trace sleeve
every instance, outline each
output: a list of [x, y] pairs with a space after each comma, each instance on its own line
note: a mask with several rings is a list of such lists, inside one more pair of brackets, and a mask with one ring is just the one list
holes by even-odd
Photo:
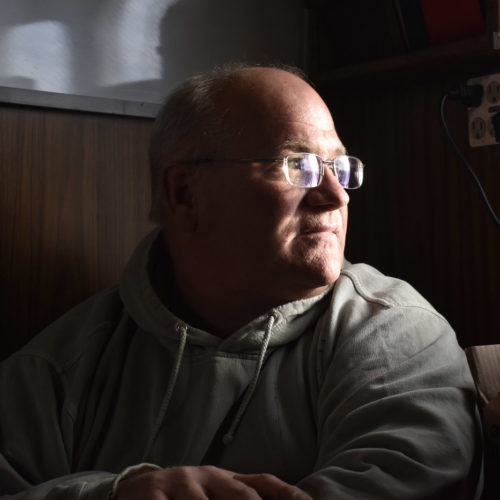
[[[330, 347], [322, 351], [322, 380], [319, 387], [317, 405], [318, 459], [313, 473], [297, 484], [316, 499], [346, 500], [351, 499], [417, 500], [446, 499], [461, 500], [478, 498], [482, 487], [481, 434], [476, 406], [475, 387], [464, 355], [449, 324], [435, 312], [418, 307], [384, 307], [372, 304], [369, 319], [350, 328], [348, 316], [339, 321], [341, 326]], [[332, 325], [324, 325], [324, 329], [333, 329]]]
[[102, 500], [110, 498], [116, 474], [90, 471], [74, 473], [71, 466], [73, 439], [73, 422], [72, 413], [65, 399], [62, 379], [48, 361], [39, 357], [24, 355], [20, 353], [11, 357], [0, 365], [0, 500], [11, 500]]

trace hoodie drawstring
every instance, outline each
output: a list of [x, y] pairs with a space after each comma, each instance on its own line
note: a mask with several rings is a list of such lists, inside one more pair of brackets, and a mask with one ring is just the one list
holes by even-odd
[[270, 339], [272, 331], [272, 328], [276, 320], [276, 316], [272, 313], [269, 317], [264, 337], [262, 342], [258, 362], [253, 377], [242, 401], [227, 433], [223, 437], [224, 446], [230, 444], [234, 439], [234, 435], [237, 427], [252, 397], [256, 387]]
[[[142, 458], [143, 463], [148, 458], [157, 436], [160, 430], [170, 402], [177, 380], [184, 351], [187, 339], [187, 326], [183, 323], [179, 323], [176, 328], [180, 336], [180, 340], [172, 372], [153, 430]], [[266, 329], [261, 346], [257, 365], [254, 374], [241, 403], [228, 431], [223, 438], [224, 445], [228, 445], [234, 440], [234, 436], [236, 429], [246, 410], [256, 388], [271, 336], [273, 326], [276, 320], [276, 316], [272, 313], [268, 319]]]
[[183, 323], [179, 323], [176, 328], [178, 333], [180, 334], [180, 340], [172, 372], [160, 409], [154, 428], [152, 432], [147, 446], [143, 456], [142, 461], [145, 462], [153, 446], [155, 440], [159, 432], [170, 402], [178, 376], [187, 338], [187, 326]]

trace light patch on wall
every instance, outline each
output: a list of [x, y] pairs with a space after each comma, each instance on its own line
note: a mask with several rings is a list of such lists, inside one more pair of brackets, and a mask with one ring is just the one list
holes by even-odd
[[[301, 66], [303, 53], [303, 0], [26, 0], [0, 1], [0, 101], [30, 103], [29, 89], [52, 94], [44, 97], [32, 94], [31, 102], [40, 105], [50, 105], [47, 100], [55, 97], [59, 106], [67, 107], [73, 105], [77, 109], [100, 110], [101, 102], [72, 100], [72, 96], [99, 97], [128, 103], [111, 105], [107, 112], [132, 113], [131, 108], [143, 110], [146, 106], [153, 105], [147, 113], [154, 113], [168, 92], [187, 77], [227, 62], [242, 61], [253, 63], [282, 62]], [[57, 94], [69, 94], [61, 99]]]
[[106, 2], [105, 9], [101, 9], [96, 30], [96, 46], [100, 48], [101, 60], [98, 85], [104, 87], [123, 84], [140, 80], [161, 79], [162, 61], [157, 49], [160, 43], [160, 23], [165, 11], [176, 0], [115, 0]]
[[[68, 39], [65, 26], [56, 21], [46, 20], [8, 27], [2, 34], [0, 44], [2, 48], [0, 55], [0, 65], [2, 69], [4, 85], [19, 85], [22, 81], [22, 87], [39, 90], [50, 90], [56, 92], [67, 92], [71, 87], [71, 77], [68, 47]], [[54, 66], [54, 61], [58, 62]]]

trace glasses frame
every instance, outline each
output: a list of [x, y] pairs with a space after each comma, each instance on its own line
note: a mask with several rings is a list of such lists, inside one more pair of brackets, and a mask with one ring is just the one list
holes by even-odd
[[[337, 165], [340, 160], [347, 159], [351, 162], [351, 158], [356, 161], [358, 165], [358, 171], [363, 172], [364, 166], [363, 162], [357, 157], [349, 155], [341, 155], [332, 160], [325, 160], [319, 156], [313, 153], [298, 152], [296, 153], [292, 153], [280, 159], [258, 158], [252, 158], [222, 159], [210, 158], [200, 159], [188, 162], [195, 165], [206, 163], [228, 162], [243, 163], [281, 163], [287, 181], [291, 186], [307, 189], [313, 189], [321, 185], [321, 183], [324, 177], [325, 164], [332, 172], [337, 180], [338, 178]], [[288, 158], [297, 155], [311, 155], [316, 157], [320, 168], [318, 185], [314, 186], [303, 186], [292, 182], [290, 178], [288, 166]], [[362, 186], [363, 178], [358, 186], [352, 187], [341, 186], [345, 189], [353, 190], [354, 189], [358, 189]]]

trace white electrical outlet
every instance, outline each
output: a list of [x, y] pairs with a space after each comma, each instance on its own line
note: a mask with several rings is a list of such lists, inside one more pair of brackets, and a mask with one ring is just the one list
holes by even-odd
[[468, 108], [468, 116], [469, 142], [471, 147], [476, 147], [497, 144], [494, 128], [491, 120], [492, 116], [500, 111], [500, 73], [489, 75], [471, 79], [467, 81], [467, 85], [481, 85], [483, 89], [483, 97], [479, 106]]
[[470, 133], [473, 138], [478, 141], [482, 140], [486, 134], [486, 123], [482, 117], [476, 116], [472, 121], [470, 125]]
[[486, 87], [485, 96], [486, 96], [486, 100], [492, 104], [496, 104], [499, 102], [500, 98], [500, 81], [498, 80], [491, 80]]

